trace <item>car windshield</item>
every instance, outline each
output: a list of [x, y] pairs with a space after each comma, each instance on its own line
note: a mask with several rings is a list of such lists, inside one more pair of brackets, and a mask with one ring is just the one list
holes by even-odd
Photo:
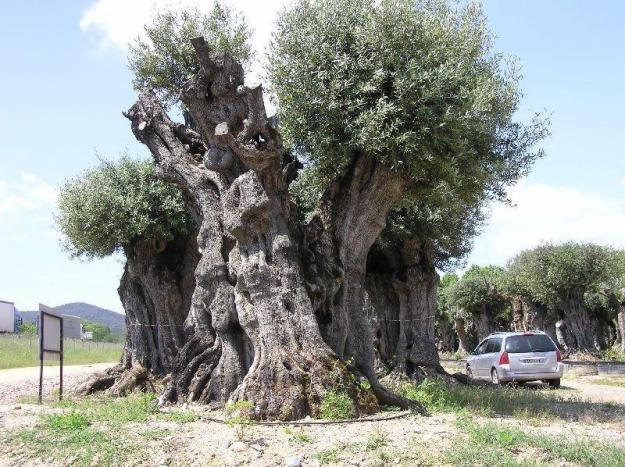
[[511, 353], [547, 352], [556, 350], [555, 344], [552, 341], [548, 336], [540, 334], [534, 335], [521, 335], [508, 337], [506, 341], [506, 352]]

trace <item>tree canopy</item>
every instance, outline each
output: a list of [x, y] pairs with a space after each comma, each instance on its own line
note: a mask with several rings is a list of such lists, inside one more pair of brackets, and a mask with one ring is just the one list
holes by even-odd
[[535, 300], [555, 309], [561, 308], [562, 304], [573, 298], [582, 299], [584, 294], [612, 280], [618, 268], [618, 260], [616, 251], [611, 248], [589, 243], [568, 242], [559, 245], [551, 244], [541, 245], [532, 249], [524, 251], [511, 260], [508, 267], [509, 273], [519, 288]]
[[176, 234], [191, 232], [193, 225], [193, 221], [185, 210], [181, 190], [176, 186], [157, 179], [152, 163], [132, 159], [124, 155], [116, 163], [103, 161], [97, 166], [68, 181], [61, 187], [59, 199], [59, 213], [56, 220], [59, 229], [64, 236], [64, 245], [73, 257], [103, 257], [124, 249], [140, 237], [150, 240], [172, 240]]
[[199, 71], [199, 64], [191, 42], [192, 38], [203, 36], [214, 55], [227, 53], [243, 64], [248, 64], [253, 55], [249, 39], [251, 32], [244, 19], [224, 4], [216, 1], [208, 15], [196, 9], [187, 9], [178, 11], [166, 10], [155, 14], [153, 22], [145, 26], [145, 38], [139, 37], [130, 44], [129, 65], [134, 75], [133, 84], [137, 90], [153, 89], [166, 105], [171, 105], [178, 102], [178, 96], [185, 82], [194, 76]]
[[437, 314], [442, 317], [450, 321], [452, 321], [456, 317], [459, 310], [455, 305], [452, 298], [453, 289], [459, 281], [458, 275], [454, 273], [445, 273], [441, 279], [437, 292]]
[[[323, 184], [328, 176], [345, 166], [355, 154], [363, 153], [410, 177], [417, 188], [462, 187], [461, 191], [491, 198], [505, 198], [504, 187], [525, 174], [540, 151], [533, 151], [533, 145], [547, 134], [546, 122], [538, 116], [529, 126], [511, 120], [520, 99], [519, 74], [514, 63], [493, 52], [493, 36], [486, 27], [484, 15], [479, 5], [456, 6], [449, 1], [375, 0], [299, 0], [286, 9], [279, 18], [269, 57], [268, 76], [277, 98], [282, 132], [291, 144], [306, 154], [312, 166], [319, 166], [310, 181]], [[324, 190], [315, 185], [310, 191], [317, 193]]]
[[492, 265], [486, 266], [481, 266], [473, 265], [466, 271], [458, 282], [454, 287], [450, 297], [453, 304], [469, 313], [479, 314], [483, 308], [490, 310], [493, 314], [497, 314], [505, 309], [508, 303], [507, 297], [503, 294], [503, 286], [505, 274], [505, 269], [501, 267]]

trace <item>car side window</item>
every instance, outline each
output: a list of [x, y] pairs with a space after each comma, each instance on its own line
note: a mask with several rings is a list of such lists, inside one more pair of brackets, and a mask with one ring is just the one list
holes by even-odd
[[486, 350], [486, 353], [498, 353], [501, 349], [502, 343], [502, 339], [500, 338], [490, 338], [488, 342], [488, 346]]
[[488, 340], [487, 340], [483, 342], [476, 348], [475, 353], [477, 355], [481, 355], [486, 353], [487, 346], [488, 344]]

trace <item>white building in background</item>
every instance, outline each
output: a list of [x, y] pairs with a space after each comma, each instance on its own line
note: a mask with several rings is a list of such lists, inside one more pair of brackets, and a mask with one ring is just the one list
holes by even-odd
[[80, 339], [83, 337], [82, 334], [83, 328], [82, 330], [81, 318], [76, 316], [70, 315], [63, 315], [63, 337], [66, 339]]
[[16, 310], [13, 302], [11, 302], [0, 300], [0, 333], [14, 333], [16, 330], [16, 326], [18, 325], [16, 317], [17, 317]]

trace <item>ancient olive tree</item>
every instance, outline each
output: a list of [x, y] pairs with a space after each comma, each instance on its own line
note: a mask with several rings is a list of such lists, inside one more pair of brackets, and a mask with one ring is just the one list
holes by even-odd
[[[102, 162], [96, 167], [66, 182], [60, 191], [57, 225], [64, 238], [66, 248], [72, 256], [90, 259], [108, 256], [118, 252], [125, 256], [126, 263], [118, 292], [126, 313], [127, 336], [120, 367], [100, 384], [100, 389], [115, 382], [116, 373], [136, 367], [133, 371], [145, 376], [144, 369], [162, 375], [170, 371], [178, 351], [184, 344], [183, 324], [187, 315], [194, 286], [194, 270], [198, 259], [195, 222], [187, 214], [179, 187], [157, 180], [152, 163], [134, 160], [124, 156], [116, 162]], [[123, 391], [122, 384], [113, 389]]]
[[466, 271], [450, 293], [451, 304], [459, 311], [455, 319], [463, 321], [457, 322], [456, 327], [460, 340], [464, 340], [460, 334], [466, 333], [466, 329], [469, 323], [474, 333], [473, 342], [480, 340], [500, 328], [507, 328], [509, 311], [508, 300], [504, 292], [505, 269], [498, 266], [479, 266], [473, 265]]
[[559, 339], [566, 348], [581, 351], [594, 351], [602, 347], [604, 339], [602, 335], [605, 328], [602, 324], [604, 306], [588, 295], [600, 290], [604, 284], [613, 278], [616, 270], [615, 253], [612, 249], [598, 245], [568, 242], [560, 245], [547, 244], [522, 252], [513, 259], [509, 267], [516, 274], [516, 280], [534, 302], [543, 304], [553, 313], [562, 320], [559, 324]]
[[[385, 228], [369, 254], [367, 265], [366, 287], [367, 297], [374, 311], [372, 321], [376, 347], [380, 358], [391, 369], [413, 375], [418, 368], [442, 371], [439, 362], [435, 331], [437, 320], [437, 290], [439, 282], [437, 270], [449, 270], [459, 266], [471, 248], [471, 243], [484, 219], [479, 200], [463, 200], [462, 193], [450, 191], [448, 186], [446, 190], [434, 190], [427, 196], [391, 211]], [[445, 340], [453, 339], [454, 335], [450, 325]], [[447, 321], [438, 323], [444, 326]]]
[[[436, 204], [437, 193], [452, 193], [453, 205], [474, 208], [489, 200], [504, 198], [505, 188], [524, 175], [540, 152], [533, 147], [546, 133], [545, 122], [539, 118], [526, 125], [512, 121], [520, 97], [518, 73], [492, 51], [492, 38], [478, 5], [458, 7], [444, 1], [320, 0], [295, 2], [280, 15], [269, 56], [268, 77], [277, 100], [279, 119], [266, 116], [262, 86], [246, 87], [242, 63], [249, 58], [238, 18], [221, 7], [206, 19], [197, 14], [161, 14], [147, 30], [147, 40], [133, 49], [131, 63], [141, 95], [126, 114], [136, 138], [149, 147], [158, 177], [180, 186], [186, 207], [198, 224], [197, 245], [200, 257], [195, 270], [195, 286], [184, 326], [184, 346], [178, 350], [170, 381], [161, 400], [188, 400], [220, 404], [228, 400], [250, 400], [256, 418], [293, 419], [316, 414], [326, 392], [339, 389], [351, 398], [355, 414], [375, 410], [377, 403], [416, 406], [381, 386], [375, 371], [372, 328], [364, 306], [367, 265], [371, 249], [386, 227], [389, 214], [409, 233], [392, 240], [400, 252], [415, 239], [416, 247], [400, 269], [408, 270], [430, 243], [440, 241], [443, 232], [428, 225], [434, 212], [444, 216], [446, 204]], [[186, 123], [175, 122], [165, 111], [178, 97]], [[301, 155], [306, 167], [291, 187], [301, 165], [294, 154]], [[223, 25], [224, 34], [215, 34], [213, 18]], [[424, 269], [435, 278], [433, 257]], [[407, 227], [409, 218], [417, 218], [420, 228]], [[360, 385], [355, 372], [371, 384]]]

